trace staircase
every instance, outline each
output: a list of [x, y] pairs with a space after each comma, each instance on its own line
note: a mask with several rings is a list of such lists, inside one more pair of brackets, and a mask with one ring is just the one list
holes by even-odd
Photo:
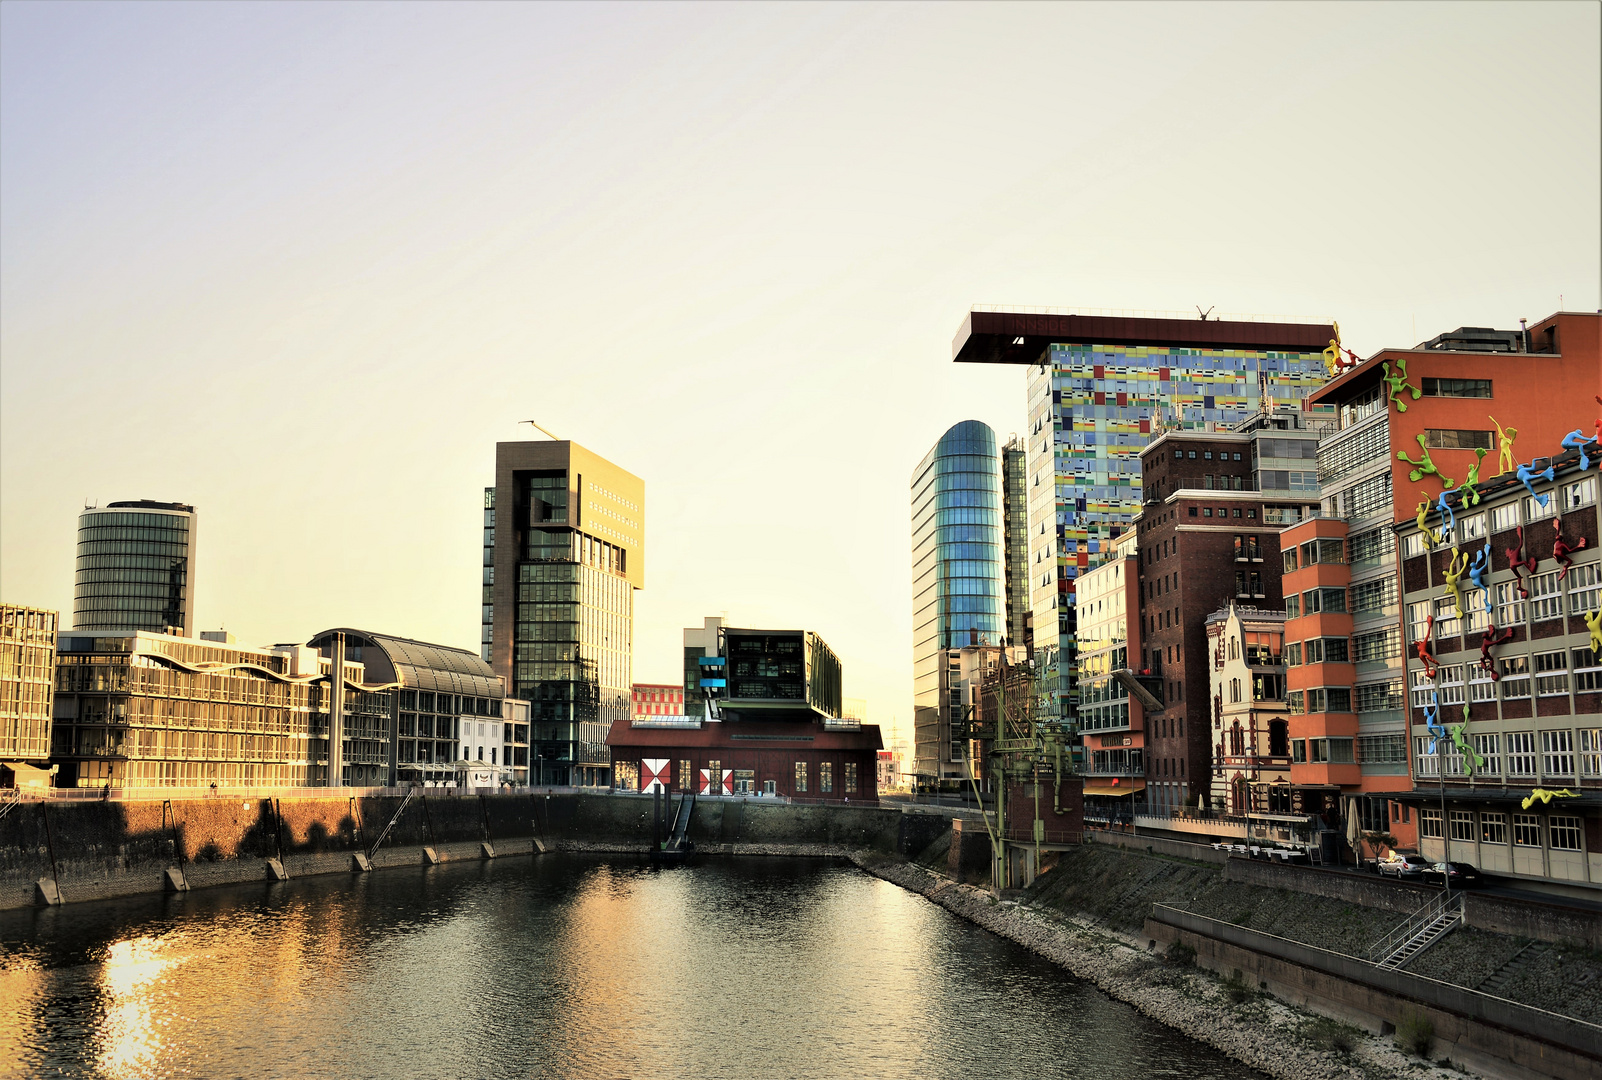
[[10, 791], [0, 795], [0, 819], [4, 818], [11, 810], [21, 803], [22, 797], [20, 789], [11, 789]]
[[687, 839], [687, 832], [696, 798], [693, 793], [687, 793], [681, 796], [676, 818], [663, 850], [665, 854], [684, 855], [693, 847], [693, 843]]
[[1476, 988], [1479, 992], [1500, 996], [1500, 991], [1509, 981], [1529, 964], [1548, 951], [1550, 946], [1547, 942], [1533, 942], [1528, 943], [1511, 957], [1494, 973]]
[[1423, 907], [1405, 923], [1389, 934], [1371, 951], [1369, 959], [1379, 967], [1391, 970], [1399, 969], [1463, 922], [1464, 913], [1462, 893], [1453, 893], [1449, 898], [1444, 894]]

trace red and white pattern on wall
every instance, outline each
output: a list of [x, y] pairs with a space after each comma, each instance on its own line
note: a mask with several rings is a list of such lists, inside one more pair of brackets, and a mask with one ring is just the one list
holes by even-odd
[[670, 783], [670, 759], [641, 759], [640, 784], [640, 793], [651, 793], [668, 790]]
[[702, 795], [734, 794], [734, 777], [733, 770], [718, 770], [719, 774], [715, 779], [711, 770], [702, 767], [699, 771], [699, 784], [698, 793]]
[[722, 780], [721, 787], [724, 794], [732, 795], [734, 792], [734, 775], [733, 770], [722, 770]]

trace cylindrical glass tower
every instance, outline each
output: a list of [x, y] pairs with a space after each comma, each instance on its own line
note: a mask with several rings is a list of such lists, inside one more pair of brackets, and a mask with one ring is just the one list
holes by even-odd
[[124, 630], [175, 631], [185, 636], [193, 636], [193, 565], [197, 518], [192, 505], [144, 501], [114, 502], [103, 508], [84, 510], [79, 519], [73, 620], [74, 630]]
[[948, 651], [976, 645], [998, 646], [1005, 632], [1001, 464], [995, 434], [985, 423], [969, 420], [951, 427], [919, 464], [912, 477], [912, 552], [913, 558], [915, 771], [924, 776], [954, 774], [952, 721], [962, 707], [942, 692], [942, 666], [949, 663]]

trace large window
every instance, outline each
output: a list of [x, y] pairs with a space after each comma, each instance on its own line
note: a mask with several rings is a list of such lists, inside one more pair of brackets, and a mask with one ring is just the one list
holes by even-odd
[[1578, 731], [1582, 775], [1593, 778], [1602, 776], [1602, 728], [1589, 728]]
[[1309, 566], [1320, 563], [1345, 564], [1345, 543], [1339, 539], [1322, 538], [1304, 543], [1299, 547], [1303, 566]]
[[1570, 613], [1577, 615], [1595, 611], [1602, 605], [1598, 595], [1602, 593], [1602, 563], [1591, 562], [1572, 566], [1568, 575], [1568, 585], [1570, 600]]
[[1551, 816], [1548, 821], [1548, 829], [1550, 845], [1553, 850], [1583, 851], [1581, 819], [1573, 816]]
[[1520, 522], [1517, 502], [1510, 502], [1492, 508], [1490, 512], [1491, 528], [1493, 532], [1500, 532], [1514, 529]]
[[1474, 734], [1473, 739], [1474, 748], [1484, 761], [1479, 770], [1481, 774], [1494, 777], [1501, 774], [1500, 736], [1493, 733], [1488, 734]]
[[1449, 816], [1449, 826], [1452, 840], [1470, 842], [1475, 841], [1475, 834], [1472, 811], [1451, 810]]
[[1571, 653], [1575, 693], [1602, 691], [1602, 656], [1587, 647], [1573, 649]]
[[1445, 397], [1492, 398], [1492, 380], [1425, 377], [1422, 381], [1422, 396]]
[[832, 793], [834, 789], [834, 771], [832, 762], [821, 762], [819, 766], [819, 787], [820, 793]]
[[1346, 611], [1346, 590], [1338, 588], [1319, 588], [1302, 592], [1302, 614], [1327, 613], [1342, 613]]
[[1495, 450], [1495, 432], [1487, 430], [1425, 429], [1426, 447], [1433, 449], [1471, 449], [1484, 448], [1490, 450]]
[[1395, 538], [1388, 528], [1378, 528], [1352, 535], [1349, 540], [1349, 556], [1351, 563], [1357, 564], [1372, 562], [1388, 562], [1395, 550]]
[[1400, 679], [1392, 679], [1384, 682], [1361, 684], [1355, 688], [1356, 712], [1374, 712], [1399, 710], [1404, 707], [1402, 683]]
[[1480, 815], [1480, 843], [1507, 845], [1507, 823], [1506, 814], [1486, 812]]
[[1543, 779], [1571, 779], [1575, 777], [1575, 759], [1573, 749], [1573, 732], [1565, 729], [1544, 731], [1540, 733], [1542, 747], [1543, 769]]
[[1568, 692], [1568, 677], [1566, 669], [1566, 655], [1564, 651], [1538, 653], [1533, 656], [1536, 675], [1535, 684], [1537, 696], [1566, 696]]
[[1351, 712], [1351, 689], [1338, 687], [1322, 687], [1305, 690], [1306, 713], [1313, 714], [1330, 712], [1343, 713]]
[[808, 767], [806, 762], [794, 762], [794, 792], [799, 793], [806, 793], [808, 789]]
[[1507, 776], [1512, 777], [1536, 777], [1535, 733], [1531, 732], [1510, 732], [1505, 735], [1507, 766]]
[[1322, 663], [1345, 663], [1349, 661], [1348, 639], [1341, 637], [1310, 639], [1305, 644], [1305, 663], [1311, 664]]
[[1398, 608], [1395, 577], [1387, 576], [1380, 579], [1353, 585], [1351, 589], [1352, 611], [1358, 614], [1394, 614]]
[[1364, 764], [1406, 764], [1406, 745], [1405, 736], [1398, 734], [1388, 735], [1360, 736], [1357, 740], [1358, 761]]
[[1535, 575], [1529, 582], [1530, 602], [1530, 615], [1533, 622], [1562, 617], [1562, 590], [1558, 580], [1558, 572], [1553, 571]]
[[846, 762], [844, 766], [844, 790], [848, 793], [855, 793], [858, 789], [858, 765], [854, 762]]
[[1518, 846], [1541, 847], [1541, 833], [1540, 820], [1537, 815], [1525, 814], [1513, 814], [1514, 830], [1514, 844]]
[[1344, 494], [1345, 510], [1344, 516], [1349, 520], [1355, 520], [1371, 516], [1388, 509], [1391, 502], [1391, 475], [1388, 472], [1357, 483]]
[[1442, 827], [1441, 812], [1437, 809], [1423, 808], [1420, 812], [1419, 830], [1422, 837], [1440, 838], [1442, 834]]
[[1385, 459], [1388, 455], [1388, 429], [1386, 425], [1377, 423], [1327, 448], [1321, 447], [1317, 464], [1318, 479], [1326, 484], [1350, 473], [1369, 463]]
[[1497, 611], [1496, 618], [1496, 626], [1504, 629], [1514, 626], [1521, 626], [1525, 620], [1525, 602], [1518, 594], [1516, 585], [1512, 582], [1505, 582], [1494, 585]]
[[1529, 656], [1511, 656], [1502, 658], [1497, 661], [1501, 677], [1500, 684], [1503, 700], [1525, 698], [1531, 697], [1531, 689]]
[[1395, 627], [1388, 627], [1382, 630], [1354, 636], [1352, 643], [1353, 660], [1358, 663], [1396, 658], [1401, 656], [1401, 645], [1399, 629]]

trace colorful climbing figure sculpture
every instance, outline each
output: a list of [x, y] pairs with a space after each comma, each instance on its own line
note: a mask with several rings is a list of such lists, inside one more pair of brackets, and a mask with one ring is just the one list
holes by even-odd
[[1587, 539], [1583, 536], [1579, 538], [1578, 543], [1572, 547], [1565, 542], [1561, 532], [1561, 517], [1554, 520], [1554, 525], [1557, 535], [1554, 541], [1552, 558], [1562, 567], [1556, 580], [1560, 582], [1565, 578], [1571, 567], [1570, 553], [1584, 549], [1587, 545]]
[[1539, 505], [1544, 509], [1550, 500], [1550, 495], [1537, 493], [1532, 484], [1533, 479], [1544, 479], [1549, 482], [1553, 481], [1555, 477], [1555, 468], [1550, 465], [1543, 471], [1538, 471], [1533, 468], [1533, 461], [1527, 465], [1521, 464], [1517, 466], [1516, 475]]
[[[1506, 549], [1509, 561], [1509, 568], [1513, 573], [1520, 598], [1527, 599], [1529, 595], [1527, 585], [1538, 564], [1538, 560], [1533, 556], [1526, 556], [1523, 526], [1517, 526], [1518, 543], [1516, 547], [1510, 547]], [[1520, 576], [1519, 572], [1522, 567], [1524, 575]]]
[[1437, 532], [1426, 523], [1432, 507], [1431, 501], [1427, 498], [1418, 503], [1416, 518], [1416, 522], [1425, 539], [1426, 547], [1432, 548], [1442, 541], [1444, 534]]
[[1469, 557], [1460, 549], [1454, 549], [1448, 566], [1443, 571], [1445, 592], [1453, 597], [1455, 609], [1460, 620], [1466, 617], [1463, 606], [1462, 589], [1460, 579], [1468, 569]]
[[1584, 615], [1584, 621], [1590, 636], [1590, 647], [1595, 655], [1602, 656], [1602, 609]]
[[1524, 798], [1521, 803], [1522, 809], [1529, 810], [1537, 800], [1548, 805], [1553, 798], [1578, 798], [1579, 794], [1565, 789], [1552, 790], [1539, 788], [1533, 788], [1529, 797]]
[[1498, 433], [1499, 463], [1498, 475], [1514, 471], [1516, 464], [1513, 454], [1513, 444], [1518, 432], [1518, 428], [1503, 428], [1492, 415], [1490, 418]]
[[1415, 461], [1404, 451], [1398, 451], [1396, 455], [1397, 459], [1415, 467], [1409, 472], [1409, 480], [1417, 482], [1425, 475], [1434, 475], [1441, 480], [1443, 487], [1449, 489], [1455, 486], [1455, 481], [1441, 474], [1432, 459], [1426, 444], [1426, 436], [1421, 433], [1415, 437], [1421, 448], [1421, 458]]
[[1474, 586], [1483, 593], [1487, 616], [1492, 615], [1493, 611], [1488, 583], [1484, 579], [1484, 575], [1489, 571], [1492, 553], [1492, 547], [1488, 538], [1482, 547], [1477, 553], [1468, 571]]
[[1512, 639], [1514, 632], [1510, 629], [1505, 630], [1498, 634], [1496, 626], [1492, 623], [1482, 637], [1480, 666], [1482, 670], [1489, 674], [1493, 682], [1499, 681], [1500, 675], [1496, 670], [1490, 651], [1492, 647], [1506, 642]]
[[1485, 448], [1476, 448], [1477, 459], [1475, 463], [1469, 470], [1465, 480], [1458, 490], [1460, 494], [1460, 506], [1465, 508], [1478, 505], [1481, 500], [1481, 496], [1477, 489], [1480, 469], [1484, 458], [1489, 451]]
[[1433, 630], [1434, 614], [1427, 617], [1426, 631], [1422, 639], [1415, 643], [1415, 647], [1419, 660], [1424, 666], [1424, 673], [1426, 678], [1433, 681], [1438, 667], [1438, 661], [1431, 653], [1430, 649]]
[[[1467, 726], [1467, 720], [1463, 723], [1452, 726], [1449, 730], [1453, 743], [1461, 752], [1467, 772], [1472, 775], [1485, 765], [1485, 759], [1471, 744], [1465, 735], [1464, 730]], [[1465, 704], [1464, 709], [1466, 715], [1469, 707]]]
[[1585, 437], [1582, 429], [1577, 429], [1562, 438], [1561, 445], [1564, 449], [1578, 448], [1580, 452], [1580, 467], [1582, 471], [1588, 470], [1591, 464], [1591, 460], [1586, 453], [1586, 446], [1598, 443], [1597, 437]]
[[[1418, 400], [1422, 395], [1421, 389], [1406, 382], [1406, 358], [1399, 358], [1393, 361], [1382, 361], [1383, 381], [1386, 385], [1388, 398], [1396, 407], [1398, 412], [1405, 413], [1408, 407], [1403, 398], [1402, 390], [1411, 390], [1412, 400]], [[1394, 362], [1397, 374], [1391, 374], [1391, 367]]]

